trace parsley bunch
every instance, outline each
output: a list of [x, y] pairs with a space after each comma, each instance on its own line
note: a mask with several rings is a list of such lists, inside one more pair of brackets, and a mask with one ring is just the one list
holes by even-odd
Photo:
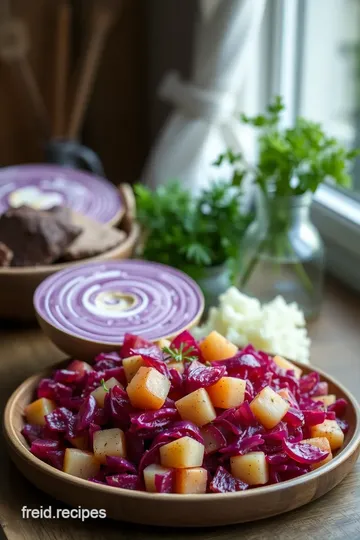
[[285, 128], [281, 127], [281, 117], [285, 107], [281, 97], [276, 97], [272, 103], [268, 106], [265, 114], [252, 117], [241, 114], [242, 122], [253, 127], [259, 131], [259, 157], [256, 170], [248, 168], [248, 172], [254, 174], [254, 179], [264, 193], [272, 192], [275, 196], [284, 196], [301, 195], [308, 191], [315, 192], [318, 186], [326, 180], [343, 187], [351, 187], [352, 178], [348, 173], [349, 163], [359, 154], [358, 150], [347, 150], [334, 138], [326, 135], [320, 124], [298, 117], [293, 127]]
[[[240, 173], [234, 169], [233, 178], [229, 181], [218, 181], [213, 183], [196, 197], [182, 187], [180, 181], [174, 180], [160, 186], [154, 191], [140, 184], [135, 186], [135, 191], [137, 206], [137, 218], [142, 227], [144, 234], [142, 256], [147, 259], [174, 266], [190, 273], [192, 267], [204, 268], [219, 265], [237, 256], [240, 241], [246, 228], [250, 221], [250, 217], [241, 210], [241, 201], [242, 195]], [[221, 159], [221, 163], [224, 159], [231, 162], [231, 152]]]

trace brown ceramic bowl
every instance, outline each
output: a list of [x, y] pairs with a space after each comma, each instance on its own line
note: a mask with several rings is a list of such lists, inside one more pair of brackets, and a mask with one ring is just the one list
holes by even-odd
[[125, 184], [118, 186], [124, 196], [125, 208], [125, 214], [121, 221], [120, 226], [127, 234], [127, 238], [121, 245], [98, 256], [72, 263], [66, 263], [43, 266], [18, 268], [0, 268], [0, 319], [7, 319], [23, 321], [31, 321], [35, 320], [35, 313], [33, 305], [33, 295], [38, 285], [47, 277], [65, 268], [86, 262], [111, 260], [129, 258], [133, 255], [134, 249], [139, 237], [139, 227], [133, 218], [134, 212], [131, 188]]
[[204, 298], [201, 290], [195, 281], [179, 270], [156, 262], [132, 259], [119, 261], [103, 261], [81, 265], [56, 273], [45, 280], [36, 290], [34, 296], [34, 305], [38, 321], [42, 330], [57, 347], [71, 357], [92, 362], [98, 354], [119, 350], [127, 333], [139, 335], [152, 341], [163, 339], [172, 339], [183, 331], [190, 329], [199, 323], [204, 309]]
[[[197, 527], [226, 525], [262, 519], [289, 511], [306, 504], [322, 496], [336, 486], [353, 468], [358, 457], [360, 446], [360, 408], [354, 397], [342, 386], [326, 374], [318, 370], [322, 379], [329, 383], [329, 391], [347, 400], [349, 404], [346, 417], [350, 427], [342, 449], [329, 463], [301, 477], [274, 485], [261, 487], [248, 491], [224, 494], [188, 495], [157, 494], [131, 491], [97, 484], [68, 475], [40, 461], [29, 452], [27, 443], [21, 434], [21, 430], [24, 424], [23, 412], [25, 406], [33, 400], [38, 382], [43, 377], [49, 375], [49, 371], [30, 377], [13, 393], [6, 406], [4, 417], [4, 432], [10, 455], [15, 464], [25, 477], [37, 487], [57, 499], [73, 506], [105, 509], [108, 517], [129, 522], [170, 527]], [[314, 369], [309, 366], [302, 369], [306, 373]]]

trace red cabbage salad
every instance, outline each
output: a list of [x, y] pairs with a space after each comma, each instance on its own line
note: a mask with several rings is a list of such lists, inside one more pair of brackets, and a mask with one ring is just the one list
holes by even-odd
[[280, 482], [300, 476], [327, 463], [342, 446], [348, 426], [344, 418], [347, 402], [328, 392], [328, 384], [320, 379], [316, 372], [303, 375], [301, 369], [280, 356], [273, 357], [250, 346], [240, 350], [215, 331], [198, 343], [186, 330], [171, 341], [161, 340], [155, 344], [137, 336], [127, 334], [120, 351], [98, 355], [92, 365], [80, 360], [72, 360], [66, 368], [54, 371], [51, 378], [42, 379], [38, 385], [36, 399], [25, 408], [26, 423], [22, 431], [33, 455], [44, 462], [66, 473], [97, 483], [120, 488], [158, 493], [197, 494], [235, 492]]

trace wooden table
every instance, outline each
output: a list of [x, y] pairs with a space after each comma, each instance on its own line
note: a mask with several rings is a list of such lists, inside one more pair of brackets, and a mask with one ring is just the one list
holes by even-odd
[[[151, 540], [180, 539], [195, 540], [234, 540], [239, 538], [249, 540], [275, 538], [282, 540], [335, 540], [339, 539], [360, 540], [360, 461], [355, 469], [338, 487], [321, 499], [288, 514], [254, 523], [215, 529], [171, 530], [132, 525], [106, 520], [89, 520], [85, 522], [70, 520], [22, 520], [21, 509], [24, 505], [34, 508], [47, 507], [51, 504], [54, 508], [63, 506], [37, 490], [24, 479], [10, 462], [3, 441], [0, 447], [0, 522], [6, 537], [12, 540], [62, 540], [67, 539], [86, 540], [90, 539]], [[360, 400], [360, 297], [333, 280], [328, 282], [324, 306], [319, 320], [311, 325], [310, 332], [313, 340], [312, 362], [342, 381]], [[36, 329], [14, 329], [9, 327], [0, 331], [0, 406], [2, 411], [11, 392], [28, 376], [62, 359], [63, 355]]]

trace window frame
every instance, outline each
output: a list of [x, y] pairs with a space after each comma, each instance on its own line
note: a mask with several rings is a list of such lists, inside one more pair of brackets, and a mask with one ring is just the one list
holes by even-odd
[[[360, 291], [360, 198], [347, 194], [345, 190], [335, 189], [328, 185], [321, 185], [315, 193], [312, 208], [312, 217], [325, 243], [327, 258], [327, 267], [330, 272], [352, 287]], [[305, 14], [309, 0], [275, 0], [271, 16], [271, 64], [272, 68], [270, 86], [272, 96], [277, 94], [283, 96], [287, 108], [284, 120], [284, 125], [291, 125], [295, 119], [299, 109], [300, 99], [300, 84], [302, 55], [304, 43], [304, 32]]]

